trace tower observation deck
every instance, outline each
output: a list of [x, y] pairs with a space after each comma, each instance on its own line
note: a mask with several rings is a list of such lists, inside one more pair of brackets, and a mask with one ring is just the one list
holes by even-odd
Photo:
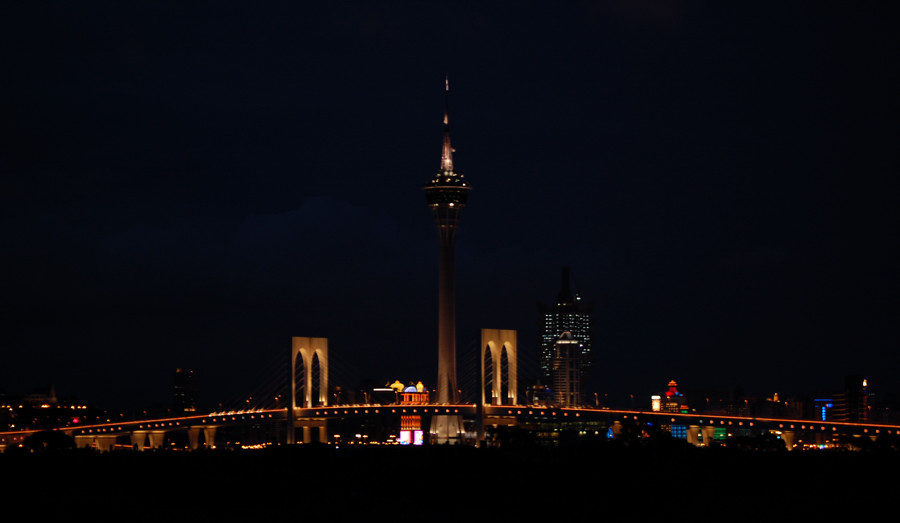
[[[455, 281], [454, 256], [455, 238], [461, 212], [467, 202], [469, 187], [462, 175], [454, 171], [449, 126], [449, 82], [445, 80], [444, 134], [440, 169], [424, 187], [427, 204], [431, 210], [438, 231], [439, 251], [438, 374], [436, 389], [436, 402], [446, 404], [459, 402], [456, 370]], [[463, 432], [458, 417], [440, 416], [433, 420], [432, 432], [439, 442], [447, 442], [449, 438], [456, 438]], [[452, 418], [443, 420], [437, 418]]]

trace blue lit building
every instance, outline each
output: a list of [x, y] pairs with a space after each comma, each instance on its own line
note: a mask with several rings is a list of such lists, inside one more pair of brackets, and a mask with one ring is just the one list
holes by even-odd
[[834, 403], [832, 399], [820, 398], [816, 398], [813, 402], [813, 407], [815, 419], [818, 421], [827, 421], [832, 419], [831, 412], [834, 406]]

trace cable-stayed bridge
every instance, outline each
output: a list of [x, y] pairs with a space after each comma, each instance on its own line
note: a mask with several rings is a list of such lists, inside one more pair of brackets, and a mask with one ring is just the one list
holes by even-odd
[[[855, 438], [874, 439], [881, 436], [900, 437], [900, 425], [863, 422], [843, 422], [696, 413], [678, 413], [638, 410], [601, 409], [584, 407], [561, 408], [533, 405], [472, 405], [401, 404], [367, 404], [322, 406], [296, 409], [294, 416], [296, 429], [325, 429], [331, 424], [360, 427], [375, 426], [397, 427], [402, 417], [417, 416], [426, 420], [434, 416], [453, 415], [462, 417], [474, 430], [467, 438], [472, 444], [491, 444], [484, 439], [492, 427], [514, 426], [533, 431], [574, 430], [593, 433], [602, 438], [619, 436], [625, 433], [646, 437], [655, 430], [669, 431], [674, 427], [681, 427], [689, 443], [700, 445], [731, 438], [770, 435], [783, 439], [787, 449], [830, 446], [841, 441], [851, 441]], [[230, 430], [242, 434], [254, 429], [263, 433], [266, 441], [246, 441], [245, 446], [285, 443], [289, 417], [288, 408], [236, 411], [54, 428], [73, 438], [78, 447], [92, 447], [102, 451], [124, 448], [139, 450], [174, 448], [178, 450], [212, 448], [228, 443], [217, 438], [217, 433]], [[40, 430], [0, 432], [0, 445], [4, 448], [21, 444]], [[360, 433], [332, 434], [319, 430], [319, 442], [355, 444], [367, 441], [353, 438]], [[175, 448], [174, 440], [183, 442]]]
[[[57, 427], [52, 430], [74, 439], [76, 445], [106, 451], [119, 448], [140, 450], [170, 448], [195, 450], [223, 446], [251, 446], [318, 442], [336, 444], [421, 442], [490, 445], [497, 428], [516, 427], [552, 444], [563, 431], [593, 438], [654, 437], [664, 432], [696, 445], [711, 445], [737, 438], [766, 436], [782, 440], [787, 449], [845, 445], [874, 439], [900, 436], [900, 424], [853, 422], [726, 415], [712, 412], [644, 410], [537, 404], [530, 400], [521, 401], [518, 374], [516, 331], [483, 328], [476, 372], [469, 363], [461, 383], [474, 383], [480, 399], [441, 404], [423, 387], [384, 388], [367, 395], [361, 400], [337, 393], [328, 383], [331, 372], [346, 373], [346, 364], [329, 365], [328, 338], [292, 337], [290, 359], [280, 358], [269, 365], [256, 389], [229, 407], [210, 413]], [[27, 439], [45, 430], [0, 431], [0, 450], [25, 444]], [[435, 423], [449, 418], [460, 428], [452, 441], [440, 441], [433, 437]]]

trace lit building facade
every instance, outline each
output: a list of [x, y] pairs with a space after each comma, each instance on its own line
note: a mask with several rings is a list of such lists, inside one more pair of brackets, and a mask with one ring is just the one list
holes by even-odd
[[832, 395], [833, 403], [833, 408], [830, 419], [835, 421], [854, 422], [861, 422], [869, 420], [869, 397], [870, 395], [867, 380], [860, 376], [846, 376], [844, 389]]
[[554, 345], [554, 352], [551, 362], [551, 381], [553, 404], [563, 407], [574, 407], [583, 405], [582, 385], [584, 368], [583, 361], [583, 343], [575, 339], [569, 331], [564, 331]]
[[813, 401], [813, 417], [818, 421], [834, 421], [831, 412], [834, 407], [834, 403], [832, 399], [828, 398], [815, 398]]
[[[540, 362], [543, 378], [547, 384], [554, 384], [555, 380], [553, 371], [554, 361], [557, 356], [557, 342], [561, 340], [563, 333], [568, 333], [571, 339], [578, 343], [579, 372], [577, 378], [583, 381], [592, 364], [592, 305], [585, 303], [578, 292], [573, 292], [570, 283], [570, 269], [563, 266], [561, 288], [554, 305], [539, 304], [541, 326], [539, 332]], [[571, 349], [566, 352], [575, 353]]]
[[689, 412], [687, 399], [677, 388], [677, 381], [671, 380], [668, 384], [668, 390], [662, 395], [651, 395], [651, 410], [657, 412], [662, 412], [685, 413]]

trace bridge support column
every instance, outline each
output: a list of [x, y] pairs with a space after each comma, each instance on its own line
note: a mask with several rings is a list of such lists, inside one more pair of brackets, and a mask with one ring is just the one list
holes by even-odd
[[201, 428], [199, 427], [189, 427], [187, 432], [188, 436], [189, 444], [189, 448], [192, 450], [197, 450], [199, 447], [199, 436]]
[[133, 431], [131, 434], [131, 441], [132, 445], [136, 450], [140, 451], [144, 450], [147, 433], [147, 431]]
[[461, 416], [455, 415], [434, 415], [431, 420], [430, 435], [434, 444], [461, 444], [463, 441], [464, 429]]
[[217, 426], [202, 425], [204, 426], [192, 426], [188, 428], [188, 437], [191, 450], [197, 450], [202, 446], [199, 440], [199, 436], [202, 430], [204, 437], [204, 444], [206, 448], [214, 448], [214, 439]]
[[161, 448], [163, 445], [166, 432], [164, 431], [150, 431], [149, 434], [149, 439], [150, 447], [156, 449]]
[[94, 441], [94, 435], [77, 435], [74, 437], [75, 443], [77, 448], [86, 448], [91, 447]]
[[699, 446], [700, 444], [699, 435], [700, 427], [697, 425], [690, 425], [687, 429], [687, 442], [695, 446]]
[[[824, 445], [827, 441], [826, 436], [823, 432], [817, 431], [813, 432], [813, 428], [814, 427], [810, 426], [810, 431], [806, 434], [810, 434], [814, 440], [816, 445]], [[812, 432], [812, 434], [809, 433]]]
[[783, 431], [781, 434], [781, 438], [785, 444], [786, 450], [791, 451], [794, 445], [796, 437], [794, 431]]
[[313, 436], [314, 430], [317, 437], [316, 442], [323, 443], [328, 443], [327, 427], [324, 425], [319, 426], [302, 426], [303, 436], [302, 442], [306, 444], [313, 443]]
[[114, 445], [117, 437], [116, 435], [108, 435], [96, 436], [94, 442], [97, 449], [102, 452], [109, 452]]
[[702, 432], [703, 444], [710, 447], [714, 439], [715, 433], [715, 426], [702, 426]]
[[211, 449], [216, 447], [215, 442], [215, 436], [217, 428], [216, 426], [205, 426], [203, 430], [205, 441], [206, 447]]
[[612, 423], [611, 427], [613, 435], [614, 439], [615, 438], [619, 437], [622, 433], [622, 422], [617, 420]]
[[[302, 431], [301, 442], [305, 444], [317, 442], [322, 443], [327, 443], [329, 439], [327, 429], [327, 420], [323, 419], [303, 419], [296, 422], [292, 431], [293, 432], [299, 427]], [[314, 432], [317, 437], [314, 441]]]

